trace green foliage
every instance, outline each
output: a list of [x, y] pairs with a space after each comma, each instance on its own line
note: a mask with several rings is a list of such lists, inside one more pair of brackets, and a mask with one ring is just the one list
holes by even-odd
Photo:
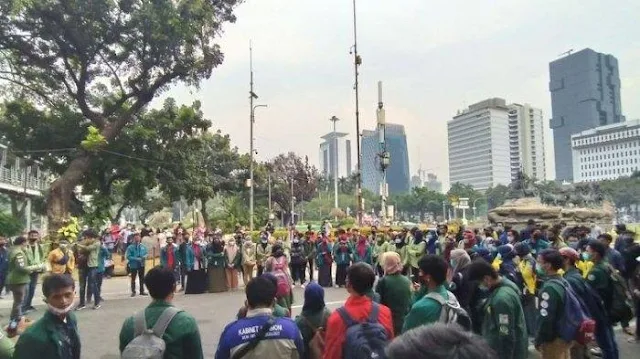
[[[138, 161], [121, 161], [115, 168], [101, 160], [106, 150], [123, 154], [148, 154], [153, 152], [135, 142], [125, 142], [124, 139], [147, 137], [150, 143], [155, 135], [148, 126], [136, 129], [138, 121], [144, 121], [145, 108], [155, 96], [177, 83], [197, 86], [202, 79], [209, 78], [213, 69], [223, 61], [223, 54], [214, 40], [222, 31], [223, 24], [235, 21], [234, 9], [241, 0], [214, 1], [164, 0], [149, 1], [137, 0], [120, 1], [104, 0], [80, 1], [74, 0], [56, 1], [42, 0], [20, 1], [0, 2], [0, 81], [8, 85], [7, 94], [14, 97], [4, 105], [0, 129], [12, 148], [29, 150], [58, 176], [48, 193], [47, 212], [54, 227], [61, 225], [61, 219], [67, 217], [73, 197], [73, 189], [78, 185], [86, 186], [103, 195], [108, 193], [112, 182], [126, 177], [128, 183], [124, 189], [125, 196], [141, 201], [154, 179], [152, 171], [128, 167], [121, 171], [120, 163]], [[194, 106], [179, 109], [176, 118], [193, 118], [198, 109]], [[95, 201], [101, 208], [109, 204], [105, 201]], [[134, 147], [131, 151], [121, 148], [124, 144]], [[36, 154], [33, 150], [54, 149]]]
[[391, 203], [394, 203], [396, 207], [395, 209], [398, 213], [397, 218], [403, 220], [407, 220], [415, 216], [421, 221], [424, 221], [426, 213], [431, 213], [435, 216], [442, 215], [442, 203], [447, 199], [445, 195], [439, 192], [431, 190], [425, 187], [413, 187], [410, 193], [403, 194], [392, 196]]
[[82, 148], [88, 151], [95, 151], [103, 147], [106, 143], [106, 139], [99, 131], [95, 126], [88, 126], [88, 132], [87, 137], [81, 143]]
[[505, 203], [508, 197], [509, 187], [502, 185], [498, 185], [495, 187], [489, 187], [485, 193], [487, 199], [487, 203], [488, 209], [492, 209], [500, 206]]
[[24, 227], [22, 222], [18, 218], [14, 217], [9, 214], [4, 212], [0, 212], [0, 236], [8, 237], [20, 234]]
[[[287, 154], [281, 154], [265, 165], [271, 175], [272, 183], [272, 200], [278, 207], [280, 214], [289, 220], [290, 218], [292, 195], [294, 205], [299, 202], [311, 199], [315, 196], [317, 188], [319, 175], [318, 170], [308, 163], [308, 158], [303, 159], [291, 151]], [[293, 185], [293, 194], [292, 191], [292, 183]]]
[[607, 197], [612, 200], [617, 208], [628, 209], [633, 205], [640, 205], [640, 172], [636, 172], [629, 177], [621, 177], [615, 180], [600, 181], [600, 188]]

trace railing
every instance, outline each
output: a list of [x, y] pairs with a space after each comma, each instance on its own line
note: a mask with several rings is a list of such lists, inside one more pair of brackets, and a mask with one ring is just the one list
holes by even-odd
[[0, 184], [8, 184], [16, 187], [23, 188], [30, 190], [43, 191], [47, 189], [49, 185], [49, 181], [44, 178], [40, 178], [27, 174], [25, 180], [25, 173], [22, 171], [4, 167], [0, 167]]

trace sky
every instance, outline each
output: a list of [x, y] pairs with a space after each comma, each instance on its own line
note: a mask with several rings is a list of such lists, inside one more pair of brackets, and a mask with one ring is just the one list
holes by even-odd
[[[640, 118], [640, 4], [638, 0], [617, 0], [613, 2], [586, 0], [493, 1], [489, 0], [358, 0], [357, 5], [358, 51], [363, 61], [360, 71], [360, 129], [374, 129], [376, 124], [377, 82], [382, 80], [387, 122], [404, 124], [407, 135], [411, 175], [421, 169], [436, 173], [448, 189], [448, 165], [446, 124], [457, 111], [487, 98], [502, 97], [509, 103], [528, 103], [543, 110], [547, 127], [551, 112], [548, 64], [570, 49], [577, 51], [586, 47], [616, 56], [619, 62], [622, 87], [622, 110], [627, 119]], [[249, 43], [252, 42], [255, 91], [259, 98], [255, 103], [269, 106], [256, 109], [255, 144], [258, 160], [267, 160], [290, 150], [301, 156], [308, 156], [311, 163], [319, 167], [319, 137], [331, 131], [330, 117], [338, 116], [338, 131], [345, 132], [355, 141], [355, 106], [353, 63], [349, 52], [353, 42], [353, 9], [351, 0], [248, 0], [236, 9], [237, 23], [226, 25], [219, 43], [225, 55], [224, 63], [215, 70], [211, 78], [202, 82], [199, 90], [176, 85], [165, 96], [172, 96], [180, 103], [202, 102], [204, 115], [212, 121], [214, 128], [230, 135], [233, 143], [242, 152], [249, 152]], [[547, 130], [547, 172], [550, 180], [555, 177], [552, 132]]]

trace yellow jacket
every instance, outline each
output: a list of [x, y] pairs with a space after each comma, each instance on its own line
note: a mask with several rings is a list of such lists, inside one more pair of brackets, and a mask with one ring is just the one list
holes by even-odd
[[524, 282], [524, 286], [527, 290], [529, 294], [534, 295], [536, 294], [536, 276], [534, 268], [531, 260], [527, 256], [518, 263], [518, 267], [521, 273]]
[[63, 252], [60, 248], [56, 248], [50, 252], [48, 256], [47, 261], [50, 267], [50, 272], [54, 274], [59, 274], [72, 273], [75, 267], [75, 261], [73, 253], [71, 250], [67, 250], [67, 254], [68, 258], [66, 264], [58, 264], [65, 256]]

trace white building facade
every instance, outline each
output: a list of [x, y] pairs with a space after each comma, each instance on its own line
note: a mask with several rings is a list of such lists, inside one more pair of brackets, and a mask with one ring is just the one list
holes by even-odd
[[538, 180], [546, 180], [545, 138], [544, 137], [544, 122], [542, 110], [531, 106], [528, 104], [510, 104], [508, 113], [509, 119], [509, 134], [511, 178], [516, 180], [519, 170], [530, 178]]
[[506, 185], [511, 182], [511, 177], [509, 137], [509, 110], [504, 99], [493, 98], [472, 105], [455, 116], [448, 123], [449, 176], [451, 185], [457, 182], [470, 185], [477, 190], [485, 190], [490, 187], [500, 184]]
[[351, 141], [345, 137], [349, 136], [347, 133], [337, 132], [335, 133], [331, 132], [321, 137], [324, 141], [319, 145], [320, 170], [323, 176], [328, 179], [334, 178], [337, 169], [337, 178], [346, 177], [350, 176], [352, 172], [351, 145]]
[[640, 171], [640, 119], [597, 127], [572, 135], [571, 140], [573, 167], [573, 177], [575, 182], [590, 182], [615, 179], [622, 176], [629, 176], [636, 171]]

